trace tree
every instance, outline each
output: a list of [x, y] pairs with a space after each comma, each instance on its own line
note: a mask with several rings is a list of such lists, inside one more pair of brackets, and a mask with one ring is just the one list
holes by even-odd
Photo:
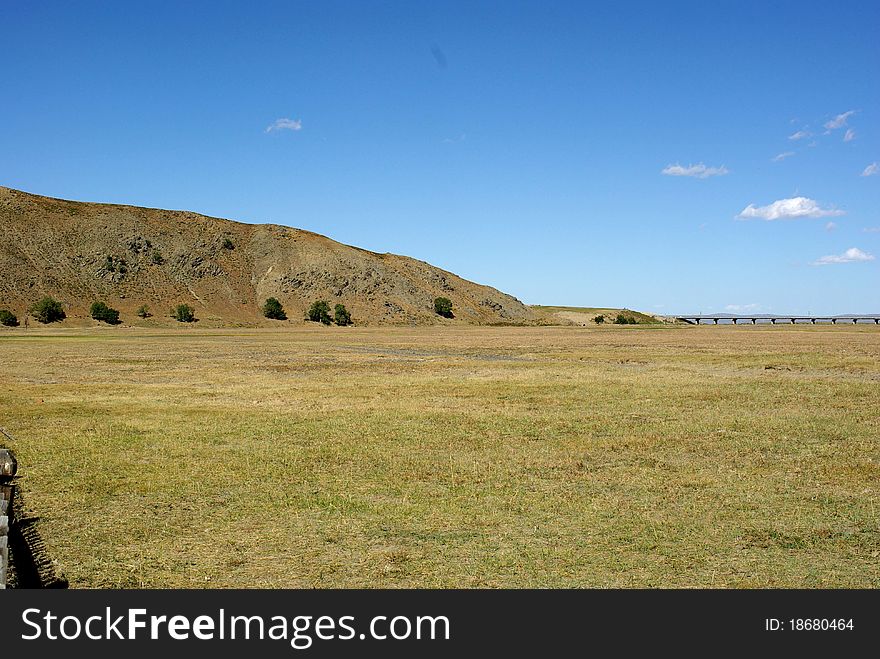
[[614, 324], [618, 324], [622, 325], [629, 324], [638, 324], [638, 322], [635, 318], [631, 316], [627, 316], [622, 313], [618, 313], [615, 320], [614, 319]]
[[313, 322], [320, 322], [325, 325], [330, 325], [332, 321], [330, 315], [330, 307], [328, 301], [314, 301], [309, 309], [307, 319]]
[[351, 316], [344, 305], [340, 303], [335, 305], [334, 312], [334, 319], [336, 324], [340, 326], [346, 326], [352, 324]]
[[447, 318], [452, 318], [454, 317], [452, 309], [452, 301], [445, 297], [439, 297], [434, 300], [434, 308], [436, 313]]
[[164, 263], [164, 257], [158, 249], [154, 249], [151, 255], [151, 260], [153, 264], [160, 265]]
[[111, 325], [119, 324], [119, 311], [110, 307], [103, 302], [94, 302], [90, 308], [90, 315], [96, 320], [105, 322]]
[[196, 320], [193, 308], [186, 304], [179, 304], [173, 309], [171, 314], [173, 318], [179, 322], [185, 322], [190, 323]]
[[262, 313], [266, 318], [278, 320], [287, 320], [287, 317], [282, 305], [275, 297], [268, 297], [266, 300], [262, 308]]
[[11, 327], [16, 327], [20, 324], [15, 314], [7, 309], [0, 309], [0, 325]]
[[223, 249], [230, 250], [234, 250], [234, 244], [232, 240], [228, 237], [224, 237], [222, 244]]
[[28, 311], [41, 323], [46, 324], [63, 320], [67, 317], [60, 302], [50, 296], [46, 296], [32, 306]]
[[603, 315], [598, 315], [593, 319], [596, 324], [601, 324], [605, 323], [605, 316]]
[[149, 306], [145, 304], [139, 307], [136, 311], [136, 315], [143, 319], [150, 317], [152, 315], [149, 310]]

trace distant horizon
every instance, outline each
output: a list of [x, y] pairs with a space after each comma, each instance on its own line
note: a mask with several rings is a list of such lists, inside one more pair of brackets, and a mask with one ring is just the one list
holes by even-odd
[[343, 1], [226, 3], [158, 1], [145, 6], [50, 1], [6, 6], [7, 34], [0, 44], [6, 101], [0, 109], [0, 181], [12, 188], [58, 198], [185, 210], [242, 222], [288, 225], [373, 251], [408, 255], [534, 304], [564, 299], [567, 306], [591, 306], [611, 301], [649, 313], [672, 316], [672, 309], [729, 313], [813, 313], [830, 315], [880, 309], [880, 79], [880, 4], [799, 2], [711, 5], [690, 0], [598, 6], [575, 2], [358, 4]]
[[[685, 312], [680, 313], [651, 311], [637, 308], [630, 305], [611, 304], [607, 305], [595, 304], [584, 304], [531, 302], [520, 300], [528, 306], [612, 309], [630, 310], [665, 317], [682, 317], [711, 315], [720, 318], [764, 318], [779, 317], [786, 318], [793, 314], [808, 317], [847, 318], [880, 316], [880, 313], [863, 312], [851, 313], [817, 314], [809, 312], [784, 312], [732, 313], [728, 311], [719, 312], [709, 309], [697, 313]], [[260, 223], [247, 222], [220, 215], [209, 215], [193, 209], [179, 208], [165, 208], [157, 206], [140, 206], [123, 202], [106, 202], [89, 199], [64, 198], [32, 191], [15, 188], [0, 183], [0, 187], [4, 187], [27, 194], [78, 203], [89, 203], [103, 205], [117, 205], [173, 212], [189, 212], [226, 221], [255, 225]], [[299, 230], [310, 231], [296, 226], [280, 223], [266, 223], [279, 225]], [[376, 253], [389, 253], [424, 260], [415, 255], [376, 251]], [[520, 299], [516, 294], [502, 288], [497, 289]], [[339, 243], [332, 235], [320, 234]], [[364, 249], [357, 245], [342, 243], [355, 248]], [[472, 280], [478, 284], [486, 283]]]

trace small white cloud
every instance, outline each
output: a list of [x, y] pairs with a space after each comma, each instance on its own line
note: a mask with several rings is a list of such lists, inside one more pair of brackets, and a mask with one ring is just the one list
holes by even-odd
[[660, 173], [671, 176], [682, 176], [693, 177], [703, 179], [715, 176], [727, 175], [729, 171], [725, 166], [715, 167], [708, 167], [702, 163], [685, 167], [678, 164], [666, 166]]
[[778, 154], [772, 158], [772, 162], [779, 162], [785, 160], [785, 159], [795, 155], [795, 152], [791, 151], [786, 151], [788, 152], [783, 152]]
[[302, 120], [299, 119], [279, 118], [266, 128], [264, 132], [269, 133], [274, 131], [285, 130], [300, 131], [302, 128]]
[[865, 177], [876, 175], [880, 172], [880, 166], [877, 162], [873, 162], [866, 167], [863, 171], [860, 176]]
[[733, 313], [752, 312], [757, 311], [761, 309], [761, 305], [754, 303], [748, 304], [729, 304], [725, 306], [725, 311]]
[[825, 228], [826, 231], [832, 231], [836, 229], [838, 225], [832, 221], [830, 221], [826, 223]]
[[850, 128], [849, 127], [846, 132], [843, 139], [844, 142], [849, 142], [851, 141], [855, 138], [856, 134], [854, 130]]
[[863, 229], [863, 232], [868, 233], [880, 233], [880, 227], [867, 227]]
[[746, 207], [737, 217], [741, 219], [760, 219], [769, 221], [783, 219], [792, 219], [804, 217], [816, 218], [820, 217], [845, 215], [845, 211], [834, 209], [822, 209], [815, 200], [804, 197], [796, 197], [787, 199], [778, 200], [766, 206], [758, 207], [752, 204]]
[[824, 127], [829, 132], [845, 126], [849, 117], [855, 114], [856, 111], [852, 110], [838, 115], [833, 119], [825, 123]]
[[803, 129], [799, 130], [788, 137], [789, 140], [795, 141], [803, 139], [811, 136], [813, 134], [808, 131]]
[[821, 257], [810, 265], [823, 265], [873, 261], [876, 258], [872, 255], [854, 247], [846, 250], [843, 254], [837, 255], [829, 255]]

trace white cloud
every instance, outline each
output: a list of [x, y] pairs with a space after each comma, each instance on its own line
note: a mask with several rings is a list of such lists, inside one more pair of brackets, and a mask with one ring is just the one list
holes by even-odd
[[725, 166], [715, 167], [708, 167], [702, 163], [695, 164], [684, 167], [679, 164], [669, 165], [662, 170], [661, 174], [672, 176], [685, 176], [703, 179], [715, 176], [725, 175], [730, 172]]
[[871, 261], [876, 260], [874, 256], [857, 248], [853, 247], [846, 250], [843, 254], [837, 255], [829, 255], [821, 257], [810, 265], [823, 265]]
[[725, 311], [733, 313], [750, 312], [757, 311], [761, 309], [761, 305], [754, 303], [748, 304], [729, 304], [725, 306]]
[[880, 233], [880, 227], [867, 227], [863, 229], [863, 232], [868, 233]]
[[832, 231], [836, 229], [838, 225], [832, 221], [830, 221], [826, 223], [825, 228], [826, 231]]
[[294, 120], [287, 118], [279, 118], [266, 128], [264, 132], [268, 133], [280, 130], [287, 130], [298, 131], [302, 129], [302, 122], [299, 118]]
[[795, 141], [809, 137], [813, 134], [806, 130], [799, 130], [788, 137], [789, 140]]
[[855, 114], [856, 111], [852, 110], [838, 115], [833, 119], [825, 123], [824, 126], [829, 132], [836, 129], [840, 128], [846, 125], [849, 117]]
[[866, 167], [863, 171], [860, 176], [865, 177], [876, 175], [880, 172], [880, 166], [877, 162], [873, 162]]
[[795, 152], [791, 151], [786, 151], [788, 152], [783, 152], [778, 154], [772, 158], [772, 162], [779, 162], [785, 159], [795, 155]]
[[737, 217], [741, 219], [760, 219], [769, 221], [783, 219], [791, 219], [805, 217], [815, 218], [829, 216], [837, 216], [845, 214], [843, 210], [821, 208], [816, 201], [805, 197], [796, 197], [787, 199], [778, 200], [766, 206], [758, 207], [752, 204], [746, 207]]
[[846, 132], [843, 139], [844, 142], [848, 142], [852, 141], [855, 137], [856, 134], [854, 130], [850, 128]]

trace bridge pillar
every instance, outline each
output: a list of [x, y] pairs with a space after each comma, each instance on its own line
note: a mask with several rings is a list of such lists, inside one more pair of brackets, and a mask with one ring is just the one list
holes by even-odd
[[790, 320], [790, 324], [795, 324], [795, 318], [791, 318]]
[[875, 324], [880, 324], [880, 318], [875, 318], [874, 320]]
[[811, 324], [816, 324], [816, 319], [814, 318], [811, 319]]
[[857, 318], [853, 318], [852, 320], [852, 324], [857, 324], [857, 320], [858, 320]]
[[732, 318], [734, 319], [730, 319], [732, 320], [732, 324], [736, 325], [737, 324], [737, 320], [736, 318]]
[[832, 318], [831, 321], [832, 324], [836, 324], [837, 319], [836, 318]]
[[713, 319], [715, 325], [717, 325], [719, 321], [718, 317]]
[[700, 319], [698, 318], [695, 319], [697, 325], [700, 325]]
[[756, 323], [756, 319], [754, 318], [751, 319], [751, 324], [755, 325]]
[[775, 325], [776, 324], [776, 320], [775, 318], [771, 318], [770, 320], [771, 324]]

